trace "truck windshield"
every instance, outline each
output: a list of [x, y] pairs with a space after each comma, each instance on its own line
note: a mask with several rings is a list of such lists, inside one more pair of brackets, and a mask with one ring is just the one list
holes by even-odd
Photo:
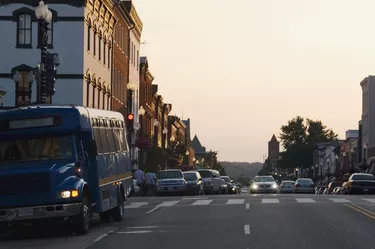
[[0, 141], [0, 164], [14, 162], [44, 160], [71, 158], [73, 155], [73, 136], [60, 136], [58, 137], [46, 137], [31, 139], [23, 139], [7, 141]]

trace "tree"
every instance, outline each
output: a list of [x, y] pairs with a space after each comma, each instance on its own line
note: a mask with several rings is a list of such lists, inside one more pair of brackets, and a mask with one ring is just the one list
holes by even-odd
[[287, 122], [288, 124], [281, 127], [280, 139], [285, 151], [280, 153], [281, 158], [279, 162], [279, 167], [283, 169], [287, 169], [299, 167], [306, 168], [311, 167], [313, 160], [313, 152], [318, 143], [337, 140], [337, 135], [332, 129], [328, 129], [320, 120], [305, 119], [300, 116], [298, 116]]
[[207, 163], [211, 168], [219, 171], [220, 175], [227, 175], [223, 166], [218, 161], [217, 157], [218, 153], [217, 151], [212, 151], [212, 150], [208, 152], [205, 157], [205, 163]]

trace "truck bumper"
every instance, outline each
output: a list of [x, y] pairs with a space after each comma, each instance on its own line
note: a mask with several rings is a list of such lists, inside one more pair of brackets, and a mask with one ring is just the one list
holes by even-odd
[[68, 217], [72, 216], [77, 215], [81, 212], [81, 203], [74, 203], [70, 204], [51, 205], [43, 206], [35, 206], [18, 208], [6, 209], [0, 209], [0, 222], [10, 222], [15, 221], [30, 220], [50, 218], [59, 218]]

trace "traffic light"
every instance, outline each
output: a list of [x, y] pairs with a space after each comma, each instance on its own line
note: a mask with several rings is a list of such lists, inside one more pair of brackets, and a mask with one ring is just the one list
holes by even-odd
[[127, 124], [127, 128], [129, 131], [133, 131], [134, 127], [134, 114], [128, 114], [127, 117], [127, 121], [126, 126]]
[[53, 53], [49, 53], [47, 54], [46, 69], [47, 87], [47, 95], [49, 96], [53, 96], [55, 93], [56, 73], [57, 74], [55, 58], [59, 55]]

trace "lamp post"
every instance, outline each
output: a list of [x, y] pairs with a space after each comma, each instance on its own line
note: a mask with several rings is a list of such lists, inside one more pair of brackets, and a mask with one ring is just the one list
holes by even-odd
[[133, 83], [129, 82], [128, 84], [127, 82], [127, 107], [128, 107], [127, 109], [128, 113], [133, 113], [133, 93], [136, 88], [136, 85]]
[[162, 146], [164, 150], [166, 147], [166, 142], [167, 138], [168, 130], [165, 126], [162, 132], [163, 136], [162, 141]]
[[335, 167], [336, 165], [335, 169], [336, 177], [339, 173], [339, 156], [337, 155], [335, 155], [335, 165], [336, 163]]
[[353, 147], [352, 149], [351, 147], [351, 173], [354, 173], [354, 152], [355, 152]]
[[144, 136], [143, 135], [143, 116], [144, 116], [146, 111], [145, 110], [143, 107], [144, 106], [140, 106], [139, 110], [138, 111], [139, 118], [140, 132], [140, 137]]
[[323, 166], [321, 162], [320, 167], [320, 185], [322, 185], [323, 175]]
[[157, 147], [158, 143], [158, 128], [159, 122], [156, 118], [153, 123], [154, 131], [154, 138], [153, 136], [154, 142], [154, 146]]
[[47, 91], [48, 87], [47, 76], [47, 68], [48, 56], [49, 54], [47, 49], [48, 41], [48, 25], [52, 20], [52, 12], [48, 9], [48, 5], [45, 5], [43, 1], [39, 1], [39, 6], [35, 10], [35, 15], [38, 20], [39, 28], [39, 34], [38, 39], [41, 52], [41, 64], [40, 71], [41, 69], [40, 80], [40, 92], [41, 96], [40, 101], [41, 104], [47, 104]]
[[[143, 106], [140, 106], [139, 111], [138, 109], [139, 121], [139, 137], [142, 138], [143, 136], [143, 117], [145, 113], [145, 108], [144, 110]], [[141, 169], [143, 169], [143, 160], [144, 162], [143, 155], [143, 148], [139, 148], [139, 161]]]

